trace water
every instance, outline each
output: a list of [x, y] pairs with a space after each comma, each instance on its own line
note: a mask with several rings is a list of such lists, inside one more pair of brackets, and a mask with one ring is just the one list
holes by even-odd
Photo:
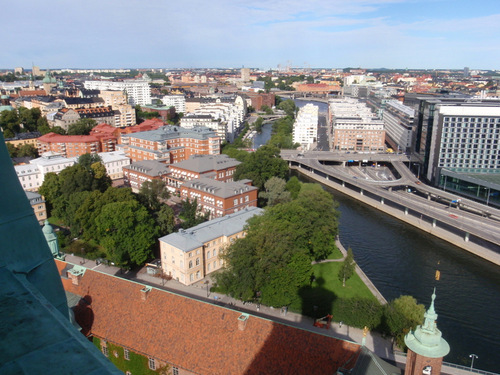
[[[450, 344], [451, 351], [443, 360], [468, 367], [471, 363], [470, 354], [475, 354], [479, 357], [474, 361], [474, 368], [500, 373], [500, 276], [499, 267], [474, 256], [463, 250], [443, 241], [335, 191], [327, 189], [339, 203], [340, 219], [339, 225], [340, 239], [344, 246], [352, 248], [355, 260], [387, 300], [391, 300], [403, 295], [412, 295], [427, 309], [430, 305], [433, 288], [436, 287], [435, 309], [438, 315], [437, 325], [446, 341]], [[326, 103], [311, 102], [320, 107], [320, 112], [327, 112]], [[295, 100], [296, 106], [303, 107], [308, 101]], [[440, 270], [440, 281], [435, 280], [435, 270]]]
[[[470, 367], [470, 354], [474, 353], [479, 357], [474, 364], [475, 368], [496, 372], [500, 372], [500, 321], [498, 317], [500, 302], [500, 273], [497, 267], [458, 248], [341, 194], [333, 190], [327, 189], [340, 204], [339, 209], [341, 213], [339, 227], [341, 241], [346, 248], [351, 246], [356, 261], [382, 294], [389, 301], [403, 295], [413, 295], [426, 309], [430, 306], [432, 290], [436, 287], [435, 309], [438, 315], [437, 325], [452, 348], [450, 354], [445, 357], [445, 361]], [[440, 280], [436, 281], [434, 276], [437, 269], [441, 274]]]
[[257, 148], [267, 143], [271, 136], [272, 129], [272, 125], [271, 123], [267, 123], [263, 125], [261, 133], [257, 133], [254, 138], [253, 144], [253, 148]]

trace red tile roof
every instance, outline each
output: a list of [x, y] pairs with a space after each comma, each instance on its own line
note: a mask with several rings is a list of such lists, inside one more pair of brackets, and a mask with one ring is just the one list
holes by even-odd
[[44, 135], [36, 139], [41, 142], [52, 143], [77, 143], [86, 142], [84, 143], [93, 142], [97, 142], [99, 141], [97, 137], [90, 135], [62, 135], [51, 132]]
[[[144, 285], [87, 269], [78, 286], [73, 285], [71, 280], [62, 278], [65, 289], [84, 298], [90, 305], [78, 307], [84, 314], [84, 321], [75, 313], [77, 321], [86, 329], [91, 322], [90, 330], [93, 335], [138, 352], [195, 373], [207, 374], [334, 374], [338, 368], [352, 358], [356, 359], [359, 353], [359, 345], [291, 327], [253, 316], [249, 317], [244, 331], [238, 329], [238, 318], [241, 312], [187, 298], [154, 288], [149, 292], [146, 301], [141, 300], [141, 290]], [[56, 261], [59, 271], [63, 270], [67, 263]], [[356, 361], [352, 360], [348, 362], [353, 366]]]

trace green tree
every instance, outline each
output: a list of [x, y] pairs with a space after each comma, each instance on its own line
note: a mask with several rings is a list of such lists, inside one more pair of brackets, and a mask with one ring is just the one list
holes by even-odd
[[161, 206], [161, 207], [155, 216], [156, 223], [159, 229], [159, 236], [164, 236], [174, 232], [175, 228], [175, 214], [173, 208], [165, 204]]
[[310, 283], [312, 272], [311, 261], [323, 259], [334, 249], [334, 242], [337, 231], [337, 215], [334, 202], [331, 196], [320, 187], [306, 189], [300, 193], [296, 200], [268, 207], [262, 215], [251, 218], [248, 223], [246, 236], [235, 241], [222, 253], [226, 268], [215, 276], [219, 287], [234, 297], [245, 300], [260, 296], [262, 302], [272, 306], [288, 305], [300, 299], [299, 291]]
[[347, 254], [339, 270], [338, 275], [339, 280], [343, 282], [343, 287], [345, 287], [345, 283], [353, 274], [355, 270], [355, 263], [352, 251], [352, 250], [349, 246], [347, 253]]
[[278, 105], [278, 108], [284, 111], [289, 116], [293, 117], [295, 114], [296, 106], [294, 101], [290, 99], [283, 101]]
[[162, 205], [161, 200], [169, 199], [170, 194], [166, 185], [164, 181], [160, 179], [155, 179], [151, 181], [146, 181], [142, 184], [138, 194], [139, 201], [151, 211], [158, 211]]
[[415, 298], [411, 296], [405, 295], [392, 301], [385, 306], [384, 316], [388, 331], [394, 338], [397, 345], [403, 349], [405, 346], [404, 341], [404, 337], [410, 330], [415, 329], [417, 325], [422, 324], [424, 318], [425, 308], [423, 304], [418, 304]]
[[51, 131], [51, 132], [62, 135], [66, 135], [66, 129], [65, 131], [62, 127], [58, 126], [55, 126], [50, 129]]
[[181, 214], [184, 220], [182, 224], [182, 228], [187, 229], [195, 226], [209, 220], [209, 212], [204, 213], [199, 209], [197, 199], [191, 200], [187, 199], [182, 202], [182, 209]]
[[259, 134], [262, 130], [263, 124], [263, 118], [259, 116], [256, 121], [255, 121], [253, 125], [254, 125], [255, 131], [257, 131]]
[[100, 244], [105, 250], [111, 260], [122, 268], [128, 269], [135, 265], [141, 265], [150, 258], [152, 257], [152, 246], [154, 245], [157, 234], [157, 230], [151, 217], [145, 207], [141, 205], [136, 201], [119, 202], [111, 203], [104, 206], [99, 214], [95, 219], [96, 223], [97, 235]]
[[8, 142], [6, 142], [6, 146], [9, 153], [10, 158], [17, 157], [17, 155], [18, 149], [12, 144]]
[[91, 130], [97, 125], [97, 122], [93, 119], [86, 118], [82, 118], [69, 126], [68, 129], [67, 134], [70, 135], [89, 135]]
[[286, 184], [286, 190], [290, 192], [291, 196], [292, 199], [296, 199], [301, 189], [301, 183], [297, 177], [296, 176], [292, 176]]
[[268, 106], [267, 105], [263, 105], [261, 108], [261, 110], [265, 112], [267, 116], [268, 115], [273, 115], [274, 113], [272, 109]]
[[51, 130], [47, 120], [46, 117], [40, 117], [37, 121], [37, 129], [42, 135], [51, 132]]
[[0, 126], [3, 130], [4, 138], [10, 138], [14, 137], [15, 133], [19, 133], [21, 131], [20, 124], [20, 119], [16, 110], [5, 110], [0, 113]]
[[90, 172], [91, 170], [91, 165], [97, 162], [102, 162], [102, 161], [101, 157], [97, 154], [93, 154], [87, 153], [79, 156], [77, 162]]
[[238, 165], [235, 174], [235, 180], [247, 179], [251, 179], [254, 185], [260, 189], [261, 189], [269, 178], [274, 177], [286, 178], [288, 171], [288, 167], [287, 162], [280, 158], [279, 149], [276, 147], [265, 145], [254, 152], [249, 154], [244, 163]]
[[279, 203], [287, 202], [291, 200], [291, 195], [289, 191], [286, 191], [286, 184], [285, 180], [278, 177], [271, 177], [264, 185], [265, 190], [260, 192], [259, 193], [259, 197], [267, 200], [267, 206], [273, 206]]
[[19, 147], [17, 151], [17, 156], [20, 157], [30, 157], [35, 158], [39, 156], [37, 148], [34, 145], [30, 144], [24, 144]]

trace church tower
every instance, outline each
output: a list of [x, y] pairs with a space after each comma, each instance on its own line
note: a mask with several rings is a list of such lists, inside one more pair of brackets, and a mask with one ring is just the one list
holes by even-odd
[[450, 349], [449, 344], [441, 337], [442, 335], [437, 326], [436, 321], [438, 316], [434, 309], [434, 301], [436, 297], [434, 288], [432, 296], [432, 301], [430, 306], [424, 315], [425, 320], [423, 325], [419, 325], [414, 331], [410, 331], [405, 337], [405, 343], [408, 348], [407, 358], [405, 371], [405, 375], [439, 375], [441, 372], [443, 357], [449, 353]]

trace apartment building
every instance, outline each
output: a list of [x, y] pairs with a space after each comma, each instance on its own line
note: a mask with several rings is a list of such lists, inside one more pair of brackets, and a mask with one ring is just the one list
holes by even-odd
[[28, 200], [29, 200], [30, 204], [34, 211], [36, 218], [41, 226], [42, 225], [43, 225], [45, 220], [47, 219], [47, 213], [45, 201], [41, 195], [37, 193], [30, 191], [25, 191]]
[[221, 217], [241, 210], [247, 207], [257, 207], [258, 188], [251, 185], [253, 181], [246, 179], [237, 181], [227, 182], [218, 181], [210, 178], [203, 177], [201, 178], [187, 181], [180, 187], [180, 195], [183, 200], [192, 200], [196, 199], [200, 209], [205, 212], [209, 212], [211, 218]]
[[170, 164], [176, 163], [180, 161], [187, 160], [190, 156], [195, 154], [214, 155], [220, 154], [220, 138], [213, 130], [202, 127], [191, 129], [187, 129], [177, 126], [164, 126], [155, 130], [129, 134], [122, 134], [121, 141], [125, 151], [132, 161], [151, 160], [163, 160]]
[[293, 125], [293, 143], [300, 143], [302, 150], [309, 150], [317, 141], [317, 137], [319, 113], [319, 107], [315, 105], [308, 103], [298, 111], [297, 117]]
[[49, 133], [37, 138], [37, 147], [40, 155], [49, 151], [68, 157], [76, 157], [88, 153], [93, 154], [101, 152], [108, 152], [115, 151], [118, 140], [118, 137], [111, 135], [102, 134], [90, 135], [61, 135], [54, 133]]
[[185, 113], [186, 111], [186, 99], [184, 95], [165, 95], [162, 99], [163, 104], [167, 107], [174, 107], [176, 112], [179, 113]]
[[172, 277], [181, 283], [187, 285], [193, 284], [223, 267], [223, 260], [219, 257], [226, 247], [237, 239], [245, 236], [244, 228], [248, 220], [256, 215], [262, 214], [263, 210], [256, 207], [250, 207], [229, 215], [208, 221], [191, 228], [167, 235], [159, 239], [162, 270], [163, 273]]
[[103, 90], [124, 91], [127, 93], [128, 103], [133, 106], [138, 105], [147, 105], [151, 104], [151, 90], [147, 80], [126, 79], [121, 81], [102, 80], [100, 81], [95, 80], [93, 81], [85, 81], [83, 86], [87, 89], [96, 90]]
[[232, 182], [236, 167], [241, 163], [235, 159], [231, 158], [224, 154], [218, 155], [193, 155], [187, 160], [170, 165], [170, 172], [166, 179], [168, 188], [173, 192], [180, 193], [180, 188], [184, 182], [201, 178], [209, 178], [220, 181], [227, 182]]
[[138, 161], [123, 167], [123, 176], [125, 185], [131, 187], [133, 192], [138, 193], [141, 188], [143, 183], [147, 181], [151, 182], [156, 179], [161, 180], [165, 180], [168, 174], [170, 173], [169, 166], [157, 160], [144, 160], [142, 161]]
[[353, 99], [335, 99], [329, 101], [329, 109], [333, 135], [332, 146], [332, 150], [364, 152], [380, 152], [385, 150], [385, 133], [383, 121], [377, 118], [365, 104]]

